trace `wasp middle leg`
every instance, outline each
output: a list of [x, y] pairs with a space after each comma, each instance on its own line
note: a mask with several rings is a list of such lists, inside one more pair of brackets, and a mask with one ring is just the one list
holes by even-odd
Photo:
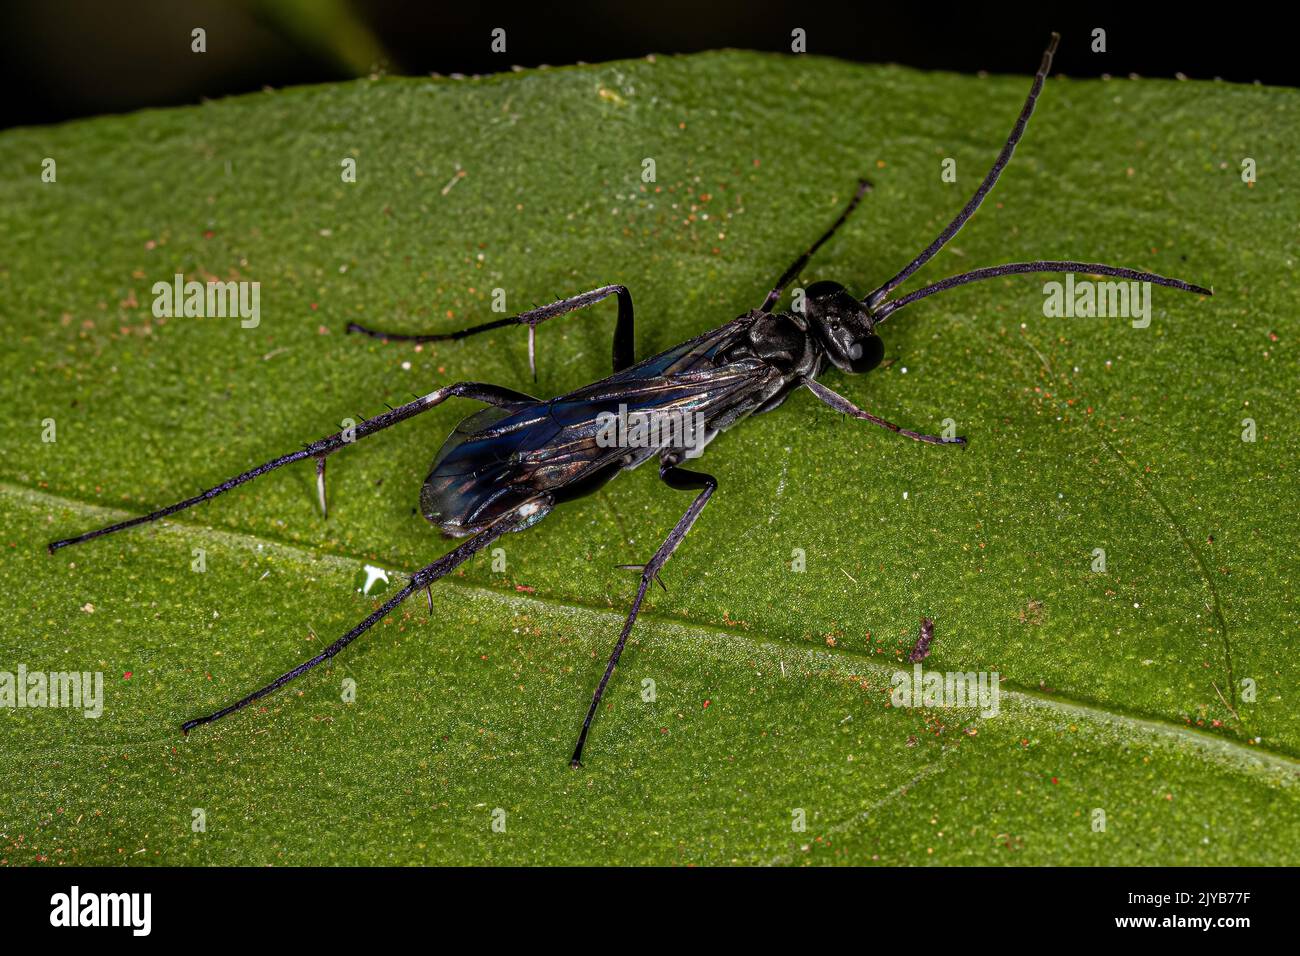
[[542, 322], [594, 304], [612, 295], [618, 298], [618, 312], [613, 344], [613, 370], [619, 372], [635, 363], [633, 305], [629, 290], [621, 284], [611, 284], [506, 318], [483, 323], [447, 333], [419, 334], [390, 333], [372, 329], [356, 323], [350, 323], [346, 331], [392, 341], [430, 342], [456, 340], [484, 332], [513, 325], [527, 325], [529, 329], [529, 362], [534, 381], [537, 379], [535, 338], [537, 325]]
[[583, 723], [571, 761], [571, 767], [580, 767], [583, 748], [593, 719], [607, 685], [617, 665], [640, 610], [649, 585], [689, 531], [717, 487], [716, 479], [708, 474], [689, 471], [665, 461], [660, 470], [660, 478], [671, 487], [680, 490], [696, 490], [700, 492], [650, 560], [644, 565], [638, 589], [625, 623], [596, 690]]

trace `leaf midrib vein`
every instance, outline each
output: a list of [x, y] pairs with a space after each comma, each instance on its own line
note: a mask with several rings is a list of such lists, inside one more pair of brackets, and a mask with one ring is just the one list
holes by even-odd
[[[1074, 700], [1055, 692], [1049, 694], [1003, 680], [1001, 694], [1030, 706], [1046, 707], [1077, 718], [1141, 729], [1172, 739], [1188, 740], [1203, 750], [1214, 749], [1243, 761], [1265, 764], [1300, 776], [1300, 760], [1286, 753], [1260, 746], [1248, 747], [1232, 739], [1148, 715], [1127, 713], [1093, 703]], [[155, 527], [163, 533], [185, 533], [200, 529], [238, 548], [254, 550], [254, 545], [270, 546], [304, 561], [325, 561], [341, 565], [363, 563], [370, 559], [346, 554], [306, 550], [299, 545], [257, 535], [180, 521], [173, 518]], [[580, 600], [545, 597], [498, 588], [449, 576], [442, 581], [467, 591], [504, 601], [560, 609], [566, 608], [623, 619], [624, 611]], [[77, 511], [93, 518], [128, 517], [131, 512], [65, 497], [0, 480], [0, 493], [41, 506]], [[677, 616], [643, 611], [640, 619], [721, 635], [784, 646], [792, 643], [781, 637]], [[897, 668], [872, 659], [856, 648], [806, 646], [794, 643], [799, 650], [833, 657], [839, 655], [855, 659], [856, 665], [881, 673], [892, 673]], [[408, 569], [392, 569], [410, 574]]]

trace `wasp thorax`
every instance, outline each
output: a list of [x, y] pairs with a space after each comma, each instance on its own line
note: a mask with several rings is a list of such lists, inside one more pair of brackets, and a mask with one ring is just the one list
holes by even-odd
[[841, 370], [853, 373], [866, 372], [877, 366], [883, 358], [884, 348], [881, 339], [873, 334], [874, 322], [863, 303], [856, 299], [841, 285], [832, 281], [818, 281], [805, 290], [804, 317], [820, 339], [832, 363]]

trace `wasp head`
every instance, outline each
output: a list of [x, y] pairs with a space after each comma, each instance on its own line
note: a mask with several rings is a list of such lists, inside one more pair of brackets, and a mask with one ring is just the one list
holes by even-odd
[[855, 298], [841, 285], [832, 281], [818, 281], [806, 288], [804, 295], [804, 317], [820, 340], [831, 362], [842, 371], [853, 373], [867, 372], [879, 365], [884, 355], [883, 341], [873, 332], [875, 321], [863, 303]]

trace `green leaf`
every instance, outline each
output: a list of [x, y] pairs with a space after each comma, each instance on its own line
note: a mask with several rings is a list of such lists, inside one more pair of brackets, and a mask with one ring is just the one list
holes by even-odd
[[[1025, 141], [984, 210], [908, 287], [977, 266], [1042, 257], [1115, 262], [1214, 287], [1212, 300], [1156, 287], [1148, 329], [1121, 318], [1044, 318], [1043, 275], [984, 282], [920, 301], [886, 323], [887, 365], [860, 379], [828, 373], [825, 382], [880, 416], [932, 433], [951, 418], [969, 449], [927, 447], [831, 413], [805, 392], [715, 441], [702, 461], [721, 487], [651, 595], [594, 726], [583, 770], [566, 766], [579, 724], [634, 591], [635, 575], [614, 566], [646, 560], [690, 500], [642, 468], [503, 542], [505, 572], [484, 553], [434, 589], [434, 615], [416, 598], [329, 664], [236, 716], [181, 737], [179, 723], [227, 704], [320, 650], [384, 599], [357, 591], [370, 564], [400, 578], [448, 549], [414, 507], [433, 452], [472, 403], [450, 403], [332, 458], [329, 520], [320, 519], [310, 464], [283, 470], [166, 522], [46, 555], [44, 543], [172, 502], [417, 392], [466, 378], [555, 395], [608, 373], [612, 302], [539, 329], [540, 383], [531, 384], [521, 329], [417, 348], [342, 335], [349, 320], [416, 332], [488, 320], [498, 287], [513, 311], [610, 282], [626, 282], [636, 300], [638, 355], [649, 355], [756, 306], [787, 263], [835, 217], [863, 173], [876, 189], [804, 275], [869, 290], [925, 246], [974, 190], [1011, 126], [1028, 80], [931, 74], [816, 59], [721, 53], [461, 80], [382, 79], [285, 91], [0, 135], [0, 293], [7, 339], [0, 366], [7, 427], [0, 435], [0, 671], [103, 671], [105, 704], [98, 720], [67, 709], [0, 709], [0, 861], [11, 863], [1299, 863], [1296, 526], [1295, 181], [1300, 105], [1295, 91], [1196, 82], [1051, 79]], [[1000, 712], [891, 707], [890, 692], [925, 614], [937, 622], [927, 670], [1000, 674]], [[260, 321], [152, 316], [153, 284], [176, 275], [260, 281]], [[57, 183], [40, 181], [43, 158], [57, 161]], [[357, 182], [340, 181], [345, 157], [357, 160]], [[1242, 182], [1243, 159], [1257, 161], [1258, 182]]]

